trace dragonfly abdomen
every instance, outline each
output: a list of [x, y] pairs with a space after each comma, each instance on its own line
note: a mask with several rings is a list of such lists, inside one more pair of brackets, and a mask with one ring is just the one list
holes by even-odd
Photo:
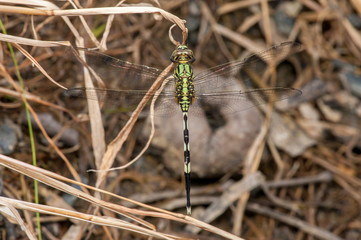
[[190, 178], [190, 170], [191, 172], [190, 165], [190, 156], [189, 139], [188, 120], [188, 113], [186, 112], [183, 113], [183, 117], [184, 127], [183, 125], [184, 133], [184, 167], [185, 181], [187, 201], [186, 206], [187, 210], [187, 214], [190, 215], [191, 213], [190, 193], [190, 185], [191, 187]]

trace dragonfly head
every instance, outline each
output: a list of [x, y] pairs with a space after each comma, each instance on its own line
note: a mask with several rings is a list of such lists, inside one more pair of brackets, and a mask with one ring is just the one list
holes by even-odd
[[188, 49], [189, 48], [185, 45], [179, 45], [177, 49], [173, 51], [172, 55], [170, 60], [175, 63], [193, 63], [195, 60], [192, 50]]

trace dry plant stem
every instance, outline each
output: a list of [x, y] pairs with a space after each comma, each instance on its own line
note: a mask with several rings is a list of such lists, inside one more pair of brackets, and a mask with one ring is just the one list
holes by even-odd
[[353, 186], [343, 178], [339, 176], [335, 176], [335, 182], [338, 184], [347, 192], [353, 197], [355, 201], [357, 201], [360, 206], [361, 204], [361, 200], [360, 191], [356, 188]]
[[19, 45], [17, 44], [13, 44], [16, 48], [34, 64], [50, 81], [56, 85], [61, 88], [65, 89], [67, 88], [58, 83], [52, 78], [47, 74], [47, 73], [35, 59], [35, 57], [34, 59], [30, 53], [29, 53], [23, 48]]
[[[336, 15], [346, 31], [351, 39], [352, 39], [354, 44], [356, 45], [359, 50], [361, 50], [361, 36], [360, 32], [356, 29], [354, 27], [346, 17], [344, 17], [342, 13], [338, 7], [338, 4], [333, 0], [331, 0], [327, 2], [330, 7]], [[354, 2], [355, 5], [358, 5], [358, 11], [361, 7], [361, 4], [359, 3], [357, 4]]]
[[263, 184], [268, 188], [272, 188], [289, 187], [304, 185], [312, 184], [316, 183], [333, 181], [332, 180], [334, 175], [327, 171], [324, 171], [315, 176], [306, 177], [300, 178], [290, 179], [271, 181], [269, 181]]
[[278, 180], [282, 178], [284, 175], [285, 168], [285, 164], [280, 155], [276, 147], [271, 138], [267, 138], [267, 144], [269, 148], [275, 162], [277, 166], [277, 172], [275, 176], [274, 180]]
[[[102, 50], [106, 50], [107, 48], [106, 44], [107, 40], [108, 37], [110, 32], [111, 26], [115, 16], [114, 14], [110, 15], [109, 15], [107, 20], [105, 29], [99, 47]], [[117, 7], [124, 3], [126, 1], [124, 0], [122, 1], [121, 1], [115, 6]]]
[[[264, 182], [264, 176], [260, 172], [256, 172], [247, 175], [241, 180], [233, 184], [224, 192], [220, 198], [212, 203], [202, 215], [197, 218], [203, 221], [209, 223], [213, 221], [222, 214], [223, 214], [230, 205], [241, 196], [244, 196], [245, 193], [248, 193], [259, 186]], [[191, 228], [193, 233], [198, 233], [200, 229], [195, 229]], [[239, 234], [234, 234], [237, 235]]]
[[237, 28], [236, 32], [241, 33], [246, 33], [248, 31], [259, 22], [261, 21], [262, 15], [260, 13], [256, 13], [244, 20], [243, 23]]
[[354, 7], [358, 13], [360, 16], [361, 14], [361, 5], [360, 1], [356, 0], [350, 0], [351, 3]]
[[242, 231], [242, 225], [244, 217], [245, 211], [245, 206], [246, 206], [250, 196], [250, 192], [246, 192], [238, 199], [237, 204], [234, 215], [234, 219], [235, 219], [232, 229], [232, 233], [236, 235], [241, 235]]
[[33, 14], [31, 17], [31, 29], [35, 39], [38, 40], [39, 38], [39, 37], [35, 29], [34, 18]]
[[70, 42], [66, 41], [57, 42], [53, 41], [42, 41], [34, 40], [18, 37], [16, 37], [0, 33], [0, 40], [6, 41], [9, 42], [27, 57], [51, 82], [60, 87], [64, 89], [68, 89], [58, 83], [47, 74], [47, 73], [41, 66], [26, 50], [21, 47], [18, 43], [27, 45], [36, 46], [41, 46], [43, 47], [44, 45], [48, 47], [69, 46], [71, 45]]
[[175, 24], [173, 24], [169, 29], [168, 33], [170, 41], [176, 46], [178, 46], [181, 44], [173, 38], [172, 32], [173, 28], [177, 25]]
[[296, 212], [297, 214], [301, 214], [301, 210], [300, 212], [301, 207], [300, 204], [293, 203], [286, 201], [281, 198], [278, 197], [271, 193], [271, 192], [268, 187], [264, 184], [262, 184], [261, 187], [266, 196], [276, 205], [283, 208]]
[[221, 15], [226, 14], [230, 12], [236, 11], [240, 9], [249, 7], [253, 5], [257, 4], [263, 0], [242, 0], [244, 1], [239, 1], [227, 3], [223, 4], [220, 8], [217, 9], [217, 15]]
[[263, 49], [265, 49], [265, 46], [262, 46], [256, 43], [252, 40], [240, 34], [234, 32], [223, 26], [219, 24], [217, 24], [213, 26], [213, 30], [219, 34], [233, 41], [239, 45], [245, 48], [254, 53], [260, 52]]
[[300, 220], [294, 217], [278, 212], [275, 211], [266, 207], [261, 206], [258, 204], [252, 203], [248, 203], [246, 209], [249, 211], [255, 212], [275, 219], [282, 222], [295, 227], [303, 231], [304, 232], [321, 239], [328, 240], [341, 240], [343, 239], [333, 234], [332, 233], [321, 228], [316, 227], [306, 222]]
[[[271, 121], [272, 110], [273, 108], [271, 102], [268, 106], [265, 120], [260, 132], [249, 150], [245, 160], [245, 175], [252, 173], [258, 170], [262, 155], [266, 140], [266, 138]], [[235, 219], [232, 231], [234, 234], [239, 235], [241, 234], [242, 224], [244, 214], [246, 205], [249, 198], [250, 193], [248, 191], [240, 198], [237, 204], [237, 207], [235, 215]]]
[[272, 44], [272, 38], [271, 29], [270, 18], [268, 1], [266, 0], [261, 0], [261, 8], [263, 24], [263, 28], [265, 36], [267, 46], [271, 46]]
[[150, 107], [151, 125], [151, 132], [148, 138], [147, 142], [144, 147], [138, 155], [133, 159], [126, 164], [122, 166], [113, 168], [111, 168], [107, 171], [118, 170], [123, 169], [128, 167], [131, 165], [141, 157], [148, 148], [149, 147], [152, 140], [155, 132], [154, 115], [154, 111], [155, 103], [158, 97], [163, 90], [168, 81], [172, 79], [168, 78], [165, 80], [164, 80], [161, 86], [156, 92], [153, 97], [152, 100]]
[[48, 47], [71, 46], [71, 43], [68, 41], [49, 41], [37, 40], [26, 38], [15, 36], [0, 33], [0, 40], [3, 41], [7, 42], [20, 44], [32, 46], [44, 47]]
[[[97, 39], [92, 32], [90, 28], [86, 22], [86, 21], [83, 16], [80, 15], [78, 16], [80, 20], [81, 21], [84, 28], [90, 39], [93, 43], [95, 43], [96, 46], [99, 46], [99, 43]], [[72, 6], [76, 9], [77, 9], [76, 3], [75, 5], [73, 2], [74, 1], [69, 1]], [[78, 40], [79, 42], [79, 37]]]
[[22, 230], [25, 231], [25, 232], [27, 236], [30, 240], [36, 240], [35, 233], [29, 228], [27, 226], [24, 222], [20, 215], [16, 209], [10, 201], [10, 203], [6, 201], [2, 201], [2, 199], [0, 199], [0, 206], [1, 210], [0, 211], [10, 222], [14, 222], [20, 225]]
[[306, 151], [304, 154], [305, 157], [310, 160], [318, 164], [332, 172], [334, 175], [335, 180], [338, 184], [342, 186], [342, 188], [350, 194], [357, 202], [361, 204], [361, 196], [360, 191], [357, 190], [361, 187], [361, 180], [351, 175], [345, 173], [345, 170], [342, 170], [342, 167], [338, 167], [318, 156], [317, 156], [310, 151]]
[[[36, 230], [34, 228], [33, 219], [33, 215], [32, 217], [29, 211], [25, 211], [23, 212], [24, 216], [24, 220], [26, 223], [31, 232], [34, 232], [35, 234]], [[22, 192], [26, 192], [28, 189], [28, 185], [26, 184], [25, 177], [21, 175], [19, 180], [21, 185]], [[25, 197], [28, 201], [33, 202], [33, 199], [29, 191], [29, 194], [24, 194], [24, 199]], [[19, 197], [17, 196], [15, 197], [11, 197], [14, 198]], [[21, 198], [20, 196], [19, 198]]]
[[[94, 101], [88, 100], [87, 103], [89, 111], [91, 131], [91, 136], [94, 156], [95, 158], [95, 163], [98, 170], [101, 165], [101, 161], [105, 151], [106, 146], [104, 129], [102, 121], [101, 114], [100, 106], [98, 101]], [[85, 88], [94, 88], [94, 85], [90, 76], [87, 66], [83, 66], [84, 76]], [[85, 46], [83, 38], [77, 38], [77, 45], [81, 47]], [[85, 53], [81, 50], [79, 57], [85, 62]]]
[[[329, 170], [329, 171], [342, 178], [351, 184], [355, 185], [358, 189], [359, 188], [361, 187], [361, 180], [347, 174], [346, 175], [343, 169], [341, 168], [318, 156], [313, 153], [309, 150], [304, 153], [304, 157], [316, 163]], [[333, 154], [336, 154], [332, 152], [330, 152]]]
[[[23, 96], [29, 101], [35, 102], [39, 104], [53, 108], [65, 112], [70, 115], [73, 120], [74, 120], [78, 119], [67, 109], [49, 102], [43, 100], [39, 97], [30, 93], [26, 92], [24, 92]], [[21, 93], [8, 89], [0, 87], [0, 93], [18, 98], [20, 98]], [[19, 86], [15, 83], [17, 85], [17, 89], [21, 87]]]
[[[172, 31], [175, 26], [178, 26], [175, 24], [173, 24], [169, 29], [168, 33], [170, 41], [176, 46], [177, 46], [181, 45], [180, 43], [173, 38]], [[186, 27], [185, 29], [181, 29], [182, 31], [182, 46], [183, 45], [186, 44], [186, 41], [188, 37], [188, 30]], [[185, 21], [184, 22], [185, 24]]]

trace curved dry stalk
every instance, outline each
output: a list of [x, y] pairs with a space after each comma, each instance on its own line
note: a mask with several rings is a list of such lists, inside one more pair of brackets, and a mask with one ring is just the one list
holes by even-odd
[[138, 105], [137, 107], [126, 124], [113, 141], [109, 144], [107, 149], [103, 157], [98, 178], [96, 183], [96, 187], [99, 187], [105, 179], [106, 175], [104, 171], [110, 168], [114, 162], [115, 157], [117, 153], [121, 148], [123, 144], [126, 140], [138, 117], [140, 113], [150, 98], [154, 94], [161, 84], [166, 75], [170, 72], [174, 65], [173, 62], [163, 71], [155, 81], [153, 85], [152, 85], [147, 93]]
[[[103, 36], [99, 45], [99, 48], [103, 50], [105, 50], [107, 49], [106, 44], [107, 39], [109, 35], [111, 26], [115, 16], [114, 14], [108, 16], [105, 28], [103, 35]], [[115, 6], [118, 7], [125, 1], [125, 0], [121, 1]]]
[[173, 28], [177, 25], [175, 24], [173, 24], [169, 29], [168, 33], [170, 41], [176, 46], [181, 45], [180, 43], [173, 38], [172, 33]]
[[[154, 135], [155, 131], [154, 117], [154, 113], [155, 103], [160, 94], [170, 79], [171, 78], [167, 78], [162, 84], [160, 88], [157, 90], [152, 99], [150, 107], [150, 115], [151, 127], [151, 131], [148, 138], [147, 142], [139, 154], [133, 159], [127, 163], [121, 166], [107, 169], [102, 171], [110, 171], [124, 169], [135, 163], [144, 153], [149, 147]], [[99, 172], [103, 170], [90, 170], [88, 171], [95, 172]]]
[[[100, 43], [99, 42], [95, 36], [86, 22], [86, 19], [85, 21], [84, 16], [80, 15], [78, 16], [83, 26], [85, 31], [88, 35], [91, 41], [97, 45], [95, 46], [99, 46]], [[73, 1], [69, 1], [72, 6], [76, 9], [78, 9], [76, 5]], [[78, 37], [77, 39], [79, 39]]]
[[0, 40], [3, 41], [7, 42], [20, 44], [33, 46], [44, 47], [52, 47], [67, 46], [71, 46], [71, 43], [68, 41], [50, 41], [38, 40], [21, 37], [11, 35], [0, 33]]
[[[75, 122], [77, 119], [72, 112], [65, 108], [47, 101], [43, 100], [39, 97], [30, 93], [25, 90], [23, 94], [19, 93], [19, 92], [1, 87], [0, 88], [0, 93], [17, 98], [21, 98], [21, 94], [22, 95], [29, 101], [30, 101], [59, 110], [65, 112], [66, 112]], [[19, 88], [21, 87], [17, 85], [18, 89]]]
[[[183, 29], [182, 30], [182, 44], [175, 40], [172, 35], [172, 31], [175, 26], [178, 26], [175, 24], [173, 24], [169, 29], [168, 33], [170, 41], [176, 46], [183, 45], [187, 44], [186, 43], [186, 41], [188, 37], [188, 30], [187, 28]], [[184, 21], [185, 23], [185, 20]]]
[[26, 233], [27, 237], [31, 240], [35, 240], [37, 239], [34, 232], [31, 231], [31, 227], [30, 229], [24, 222], [13, 203], [13, 201], [17, 201], [12, 199], [11, 200], [7, 200], [10, 198], [6, 198], [0, 197], [0, 211], [4, 217], [5, 216], [10, 222], [14, 223], [14, 222], [21, 226], [21, 229]]
[[[91, 138], [95, 160], [95, 165], [96, 163], [97, 168], [100, 168], [102, 159], [106, 148], [105, 138], [105, 134], [101, 115], [101, 111], [100, 106], [98, 101], [94, 101], [88, 100], [87, 102], [90, 119], [91, 134]], [[84, 64], [83, 68], [84, 84], [86, 88], [95, 88], [91, 78], [90, 73], [91, 72], [93, 76], [97, 77], [97, 75], [86, 63], [85, 53], [83, 51], [79, 53], [75, 51], [74, 52], [77, 58]], [[83, 48], [84, 44], [84, 39], [80, 37], [77, 41], [77, 45]]]
[[43, 73], [45, 77], [46, 77], [53, 83], [59, 87], [64, 89], [65, 91], [67, 88], [58, 83], [49, 75], [47, 73], [35, 59], [32, 55], [19, 45], [15, 43], [13, 45], [25, 56]]

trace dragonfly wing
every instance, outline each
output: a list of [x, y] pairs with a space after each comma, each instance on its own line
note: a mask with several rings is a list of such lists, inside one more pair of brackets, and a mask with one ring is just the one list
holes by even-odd
[[[123, 112], [129, 112], [134, 111], [140, 102], [144, 97], [149, 97], [149, 100], [147, 104], [149, 106], [155, 94], [150, 94], [143, 90], [117, 90], [94, 88], [73, 88], [65, 91], [65, 95], [70, 98], [81, 98], [93, 100], [96, 100], [100, 102], [107, 102], [118, 109]], [[175, 103], [174, 95], [174, 91], [167, 91], [163, 90], [159, 95], [156, 101], [155, 108], [155, 116], [168, 116], [172, 115], [176, 111], [180, 111], [180, 107]], [[148, 111], [149, 107], [145, 107], [148, 108], [146, 111]]]
[[176, 103], [175, 99], [175, 95], [174, 92], [169, 92], [161, 95], [159, 99], [157, 99], [155, 109], [155, 114], [153, 114], [157, 117], [168, 117], [166, 118], [175, 117], [181, 117], [181, 110], [180, 106]]
[[299, 89], [287, 88], [277, 87], [279, 88], [259, 89], [243, 91], [234, 91], [214, 92], [204, 93], [200, 95], [196, 98], [197, 105], [203, 107], [208, 106], [212, 109], [218, 110], [224, 115], [228, 115], [246, 110], [253, 107], [270, 102], [274, 102], [298, 96], [302, 93]]
[[[252, 71], [259, 72], [259, 68], [264, 68], [271, 61], [276, 64], [288, 56], [294, 53], [299, 52], [302, 48], [300, 44], [293, 42], [287, 42], [274, 46], [266, 50], [252, 55], [244, 59], [230, 62], [211, 68], [196, 75], [194, 82], [196, 89], [205, 90], [217, 89], [221, 87], [234, 85], [234, 81], [227, 81], [227, 77], [228, 78], [235, 75], [235, 74], [248, 75], [247, 72]], [[244, 84], [248, 85], [247, 82], [248, 78], [243, 77], [242, 80]]]
[[162, 71], [158, 69], [142, 65], [132, 63], [115, 58], [102, 53], [86, 50], [79, 50], [83, 51], [86, 57], [86, 61], [87, 65], [93, 69], [100, 77], [104, 81], [106, 88], [113, 89], [138, 89], [145, 90], [149, 88], [154, 81], [160, 74]]

